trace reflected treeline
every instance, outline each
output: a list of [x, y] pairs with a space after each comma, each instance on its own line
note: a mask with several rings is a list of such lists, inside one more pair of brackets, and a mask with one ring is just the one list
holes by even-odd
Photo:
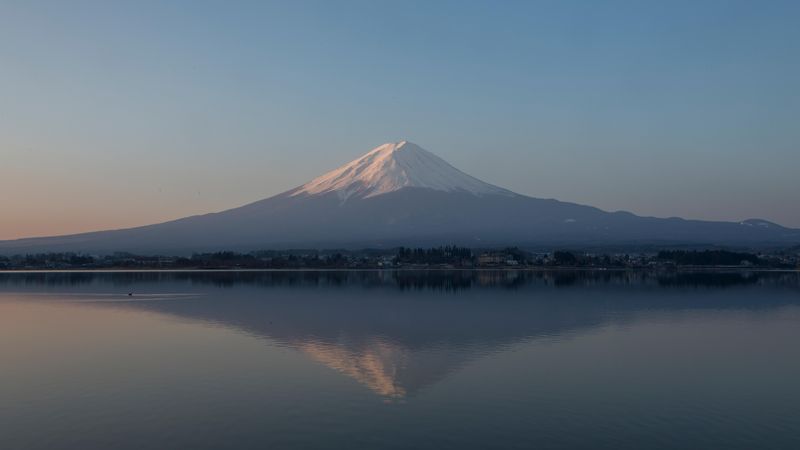
[[797, 282], [797, 274], [770, 274], [766, 275], [756, 272], [734, 273], [720, 273], [690, 272], [688, 273], [677, 273], [667, 277], [663, 276], [658, 278], [659, 286], [666, 286], [695, 287], [723, 287], [747, 285], [753, 285], [763, 282], [767, 282], [782, 281], [788, 283]]
[[210, 285], [222, 288], [246, 285], [269, 287], [290, 287], [294, 286], [327, 288], [359, 286], [393, 288], [404, 291], [432, 290], [455, 292], [478, 288], [517, 289], [532, 285], [558, 287], [638, 286], [710, 288], [766, 284], [774, 286], [800, 287], [800, 272], [683, 272], [550, 270], [540, 271], [518, 270], [403, 271], [184, 271], [98, 272], [0, 272], [0, 288], [18, 286], [82, 286], [96, 284], [109, 284], [122, 287], [143, 283], [176, 282], [188, 285]]

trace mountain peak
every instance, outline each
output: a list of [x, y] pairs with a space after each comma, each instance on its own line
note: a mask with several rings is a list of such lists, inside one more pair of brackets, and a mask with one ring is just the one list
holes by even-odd
[[426, 152], [426, 151], [417, 145], [411, 142], [404, 140], [393, 143], [385, 143], [371, 150], [361, 157], [362, 158], [372, 154], [391, 154], [402, 151], [411, 152], [419, 151]]
[[290, 196], [307, 195], [318, 195], [336, 192], [343, 201], [350, 198], [367, 198], [384, 194], [408, 187], [424, 188], [448, 192], [465, 192], [480, 196], [493, 194], [510, 196], [517, 195], [510, 191], [491, 185], [460, 171], [439, 157], [411, 142], [403, 140], [395, 143], [386, 143], [375, 148], [359, 158], [319, 177], [290, 192]]

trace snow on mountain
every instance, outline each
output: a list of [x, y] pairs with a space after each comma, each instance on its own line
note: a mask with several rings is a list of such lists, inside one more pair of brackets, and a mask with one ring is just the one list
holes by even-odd
[[446, 192], [466, 192], [479, 196], [494, 194], [508, 196], [516, 196], [513, 192], [484, 182], [457, 169], [432, 153], [408, 141], [402, 141], [395, 143], [387, 143], [377, 147], [359, 158], [321, 176], [290, 192], [289, 196], [317, 195], [335, 192], [342, 201], [352, 198], [368, 198], [396, 191], [407, 187], [426, 188]]

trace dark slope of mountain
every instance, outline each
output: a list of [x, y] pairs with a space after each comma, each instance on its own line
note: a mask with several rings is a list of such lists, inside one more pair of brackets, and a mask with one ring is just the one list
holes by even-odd
[[55, 251], [160, 253], [183, 254], [199, 251], [283, 248], [387, 247], [401, 245], [426, 245], [455, 244], [471, 246], [640, 245], [709, 244], [745, 245], [782, 245], [800, 242], [800, 232], [761, 220], [750, 220], [739, 223], [641, 217], [625, 212], [610, 213], [588, 206], [523, 196], [483, 182], [461, 172], [434, 155], [410, 143], [403, 142], [381, 146], [352, 162], [291, 191], [234, 209], [142, 227], [57, 237], [37, 238], [0, 242], [0, 254]]

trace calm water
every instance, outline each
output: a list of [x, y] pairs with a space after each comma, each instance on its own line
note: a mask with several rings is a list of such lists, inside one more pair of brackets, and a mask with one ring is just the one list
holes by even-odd
[[416, 448], [799, 449], [800, 445], [800, 278], [798, 274], [701, 274], [456, 272], [452, 273], [366, 272], [332, 273], [240, 273], [0, 274], [0, 449], [342, 448]]

